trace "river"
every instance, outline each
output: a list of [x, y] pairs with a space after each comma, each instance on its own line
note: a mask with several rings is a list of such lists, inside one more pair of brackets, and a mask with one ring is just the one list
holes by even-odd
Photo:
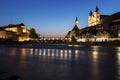
[[88, 46], [90, 47], [84, 46], [66, 46], [62, 47], [61, 45], [57, 46], [52, 45], [52, 49], [49, 44], [49, 47], [44, 47], [39, 46], [33, 47], [27, 47], [21, 46], [23, 47], [16, 46], [12, 46], [9, 45], [5, 46], [0, 46], [0, 72], [7, 72], [8, 75], [19, 75], [22, 79], [23, 80], [120, 80], [120, 47], [113, 47], [93, 46]]

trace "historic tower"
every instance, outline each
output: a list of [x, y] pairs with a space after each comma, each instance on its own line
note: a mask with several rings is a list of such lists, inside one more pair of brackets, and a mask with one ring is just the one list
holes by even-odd
[[79, 26], [78, 17], [76, 17], [75, 24], [75, 26], [79, 27], [77, 26]]
[[94, 16], [91, 10], [88, 17], [88, 26], [94, 26], [98, 24], [100, 24], [100, 14], [98, 6], [97, 5], [94, 13]]
[[79, 24], [78, 17], [76, 17], [74, 29], [73, 27], [72, 31], [78, 32], [79, 30]]
[[94, 25], [100, 24], [100, 14], [98, 6], [96, 6], [96, 9], [94, 13]]
[[92, 11], [90, 11], [88, 18], [88, 26], [93, 26], [94, 21], [94, 17]]

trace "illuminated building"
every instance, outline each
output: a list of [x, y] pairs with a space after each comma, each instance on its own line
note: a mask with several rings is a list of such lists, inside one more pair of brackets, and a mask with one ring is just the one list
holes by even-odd
[[79, 32], [79, 24], [78, 17], [76, 17], [74, 29], [73, 27], [72, 31], [69, 31], [67, 36], [65, 37], [69, 38], [70, 43], [72, 40], [71, 38], [73, 37], [76, 38], [77, 34], [75, 34]]
[[88, 26], [93, 26], [99, 24], [100, 24], [101, 15], [100, 14], [98, 6], [96, 6], [96, 11], [95, 9], [94, 16], [91, 10], [88, 17]]
[[0, 39], [7, 39], [13, 41], [17, 41], [17, 36], [15, 32], [3, 30], [0, 30]]
[[68, 37], [69, 42], [74, 42], [72, 41], [81, 42], [105, 42], [109, 41], [120, 40], [120, 12], [115, 13], [111, 15], [101, 15], [99, 11], [99, 9], [97, 6], [96, 9], [94, 13], [94, 16], [91, 10], [88, 17], [88, 26], [84, 28], [80, 29], [78, 27], [78, 18], [77, 20], [77, 24], [75, 20], [75, 25], [73, 29], [71, 31], [70, 30], [66, 36], [67, 39]]
[[[29, 31], [23, 23], [15, 25], [11, 24], [7, 26], [0, 27], [0, 31], [1, 35], [0, 33], [0, 38], [8, 39], [8, 38], [13, 40], [13, 37], [15, 42], [16, 41], [28, 41], [30, 39], [29, 36]], [[15, 35], [16, 35], [16, 36], [15, 36]], [[16, 37], [17, 36], [17, 38]], [[16, 38], [16, 40], [15, 39]]]

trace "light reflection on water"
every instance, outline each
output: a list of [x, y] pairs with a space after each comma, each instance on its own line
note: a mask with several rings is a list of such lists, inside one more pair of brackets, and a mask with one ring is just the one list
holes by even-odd
[[117, 66], [118, 70], [118, 78], [117, 76], [118, 80], [120, 80], [120, 47], [117, 47], [117, 62], [118, 68]]
[[92, 79], [97, 80], [99, 79], [99, 74], [100, 72], [98, 66], [99, 68], [98, 63], [99, 65], [98, 59], [99, 55], [98, 57], [99, 51], [98, 52], [99, 48], [98, 46], [93, 46], [92, 49], [93, 47], [92, 51], [93, 49], [92, 54], [93, 58], [92, 56], [93, 60], [92, 62], [93, 66], [93, 70], [91, 71], [93, 71], [92, 75], [94, 78]]
[[93, 56], [93, 62], [97, 63], [98, 55], [99, 50], [98, 52], [99, 48], [98, 46], [93, 46], [93, 54], [92, 52]]
[[96, 62], [97, 62], [98, 56], [98, 52], [97, 51], [93, 51], [93, 61]]
[[77, 47], [79, 46], [71, 48], [70, 47], [64, 48], [57, 48], [53, 49], [49, 48], [12, 48], [1, 48], [0, 51], [0, 64], [3, 64], [0, 66], [0, 70], [2, 71], [6, 70], [9, 72], [17, 74], [21, 76], [25, 80], [37, 80], [35, 79], [36, 77], [40, 80], [49, 80], [47, 79], [56, 80], [120, 80], [120, 47], [109, 47], [111, 48], [97, 46], [87, 47]]
[[[33, 54], [38, 55], [45, 58], [49, 57], [54, 59], [58, 59], [65, 60], [70, 59], [72, 54], [71, 53], [72, 51], [71, 50], [63, 49], [39, 49], [39, 48], [34, 50], [31, 48], [26, 50], [28, 50], [29, 53], [30, 51], [30, 55], [33, 56]], [[75, 58], [76, 60], [79, 55], [78, 53], [79, 51], [80, 50], [75, 50], [74, 54], [75, 56]], [[21, 50], [23, 51], [22, 54], [23, 54], [26, 52], [22, 50], [25, 50], [23, 49]]]

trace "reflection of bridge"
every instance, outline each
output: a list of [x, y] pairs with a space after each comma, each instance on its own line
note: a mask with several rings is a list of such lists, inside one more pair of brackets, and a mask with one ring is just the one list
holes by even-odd
[[62, 43], [68, 41], [68, 39], [66, 38], [39, 38], [41, 39], [36, 39], [36, 41], [38, 41], [42, 43]]
[[68, 49], [70, 50], [64, 49], [35, 49], [31, 48], [30, 50], [29, 48], [30, 53], [29, 51], [30, 55], [35, 56], [39, 56], [43, 58], [48, 58], [46, 59], [50, 58], [54, 59], [67, 60], [72, 59], [73, 60], [77, 60], [80, 55], [78, 54], [79, 52], [79, 50], [74, 50]]

